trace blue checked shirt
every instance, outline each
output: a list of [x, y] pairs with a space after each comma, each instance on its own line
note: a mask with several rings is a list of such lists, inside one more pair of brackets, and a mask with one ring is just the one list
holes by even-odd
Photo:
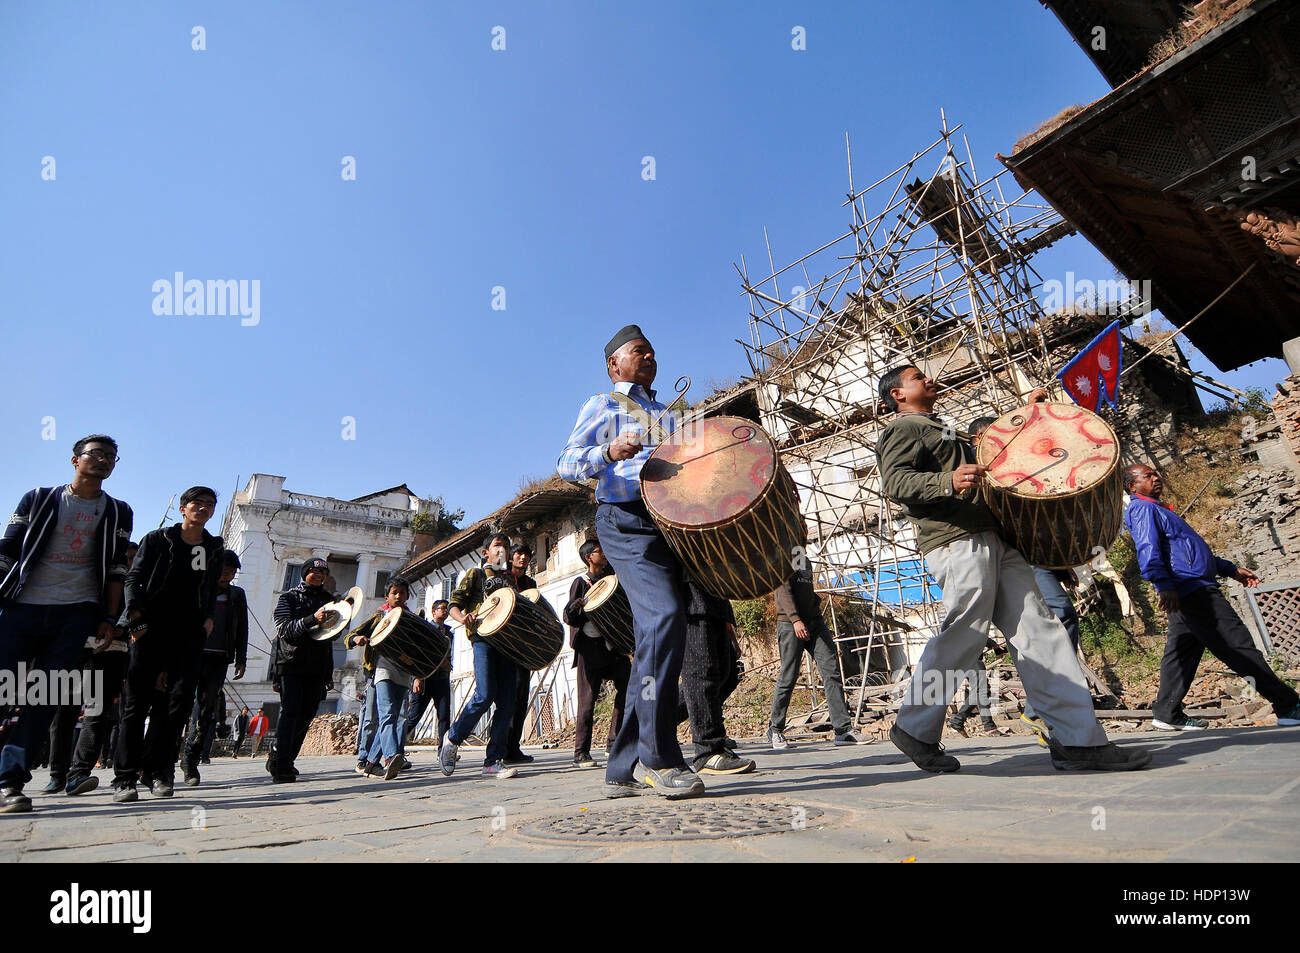
[[[599, 502], [628, 502], [640, 499], [640, 471], [655, 446], [647, 445], [633, 457], [623, 461], [611, 461], [607, 454], [608, 444], [622, 433], [631, 431], [645, 436], [645, 429], [609, 393], [592, 396], [582, 407], [576, 425], [557, 463], [557, 474], [566, 480], [582, 480], [598, 477], [596, 497]], [[655, 400], [655, 392], [629, 382], [618, 382], [613, 386], [616, 391], [627, 395], [646, 412], [653, 422], [665, 409], [665, 405]], [[677, 417], [675, 412], [664, 416], [660, 424], [667, 433], [677, 430]]]

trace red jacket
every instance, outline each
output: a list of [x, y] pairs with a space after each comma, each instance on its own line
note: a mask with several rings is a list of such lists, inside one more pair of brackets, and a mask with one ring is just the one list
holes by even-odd
[[258, 736], [264, 735], [269, 730], [269, 721], [265, 715], [259, 712], [252, 719], [249, 725], [249, 732], [251, 735]]

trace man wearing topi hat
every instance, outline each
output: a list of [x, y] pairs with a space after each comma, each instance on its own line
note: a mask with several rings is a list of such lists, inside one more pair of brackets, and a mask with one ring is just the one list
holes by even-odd
[[679, 679], [686, 635], [682, 566], [651, 519], [641, 497], [640, 472], [652, 449], [676, 430], [676, 421], [651, 390], [657, 371], [654, 348], [637, 325], [628, 325], [617, 332], [604, 347], [606, 367], [613, 389], [587, 399], [557, 464], [557, 474], [568, 480], [598, 479], [596, 525], [600, 546], [630, 600], [634, 617], [635, 651], [628, 686], [628, 707], [607, 763], [605, 793], [610, 798], [654, 792], [672, 800], [704, 794], [704, 783], [687, 768], [676, 735]]

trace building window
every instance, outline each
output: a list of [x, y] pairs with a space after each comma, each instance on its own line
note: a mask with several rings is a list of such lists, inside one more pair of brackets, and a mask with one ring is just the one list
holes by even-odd
[[394, 574], [392, 571], [377, 571], [376, 576], [375, 590], [373, 594], [375, 598], [383, 598], [387, 596], [388, 583]]
[[285, 591], [295, 588], [302, 580], [301, 571], [304, 563], [300, 562], [296, 563], [290, 563], [285, 566], [285, 570], [282, 588]]

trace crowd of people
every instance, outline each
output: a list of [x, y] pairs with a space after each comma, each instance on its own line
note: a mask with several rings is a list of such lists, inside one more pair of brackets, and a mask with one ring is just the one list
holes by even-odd
[[[197, 785], [222, 713], [226, 672], [244, 676], [248, 633], [248, 599], [233, 582], [240, 560], [206, 529], [218, 497], [208, 486], [189, 487], [180, 497], [180, 522], [131, 541], [132, 510], [102, 490], [118, 459], [115, 440], [94, 434], [75, 442], [72, 482], [25, 493], [0, 539], [0, 670], [88, 671], [105, 686], [103, 704], [88, 705], [73, 745], [81, 703], [28, 703], [9, 721], [0, 758], [0, 813], [31, 811], [25, 789], [48, 734], [49, 792], [81, 797], [97, 788], [96, 766], [112, 765], [114, 802], [135, 801], [142, 783], [154, 797], [172, 797], [177, 763], [186, 785]], [[732, 606], [693, 583], [640, 498], [640, 473], [654, 442], [675, 433], [677, 418], [655, 397], [655, 350], [638, 326], [619, 330], [605, 347], [605, 368], [614, 391], [589, 398], [556, 465], [562, 478], [596, 481], [595, 533], [578, 550], [587, 571], [574, 580], [559, 616], [567, 623], [578, 689], [574, 766], [591, 769], [595, 702], [607, 682], [614, 690], [603, 793], [612, 799], [654, 793], [673, 800], [704, 794], [703, 775], [753, 772], [724, 727], [723, 706], [743, 671]], [[927, 566], [941, 589], [945, 618], [917, 662], [889, 738], [925, 772], [956, 772], [961, 764], [939, 744], [956, 685], [980, 683], [992, 626], [1004, 637], [1032, 706], [1025, 714], [1059, 770], [1135, 770], [1151, 763], [1149, 751], [1111, 743], [1095, 714], [1078, 659], [1078, 620], [1059, 572], [1032, 567], [1005, 538], [978, 490], [987, 468], [975, 463], [971, 444], [987, 417], [958, 435], [934, 413], [939, 386], [918, 367], [902, 364], [879, 380], [880, 403], [893, 414], [877, 448], [883, 491], [910, 517]], [[419, 678], [370, 642], [381, 613], [408, 607], [410, 582], [390, 578], [382, 611], [346, 635], [348, 647], [362, 647], [365, 679], [355, 771], [393, 781], [410, 768], [405, 742], [433, 702], [441, 773], [454, 774], [462, 747], [490, 712], [482, 776], [505, 780], [534, 759], [521, 749], [532, 674], [478, 632], [486, 598], [504, 586], [521, 593], [534, 589], [529, 546], [496, 532], [484, 542], [479, 565], [463, 574], [448, 600], [433, 603], [427, 624], [449, 649], [437, 671]], [[1300, 726], [1300, 697], [1274, 673], [1218, 587], [1221, 577], [1258, 586], [1256, 574], [1215, 556], [1198, 534], [1163, 502], [1164, 480], [1150, 465], [1125, 468], [1126, 526], [1134, 538], [1141, 574], [1155, 586], [1170, 624], [1153, 724], [1165, 730], [1194, 731], [1207, 727], [1183, 710], [1183, 701], [1206, 648], [1273, 702], [1279, 726]], [[293, 783], [306, 730], [334, 682], [333, 642], [317, 637], [330, 620], [329, 565], [314, 557], [276, 604], [273, 676], [281, 707], [265, 767], [274, 783]], [[838, 655], [808, 569], [797, 567], [776, 593], [780, 663], [766, 740], [773, 750], [787, 749], [786, 710], [806, 652], [822, 676], [835, 745], [858, 745], [841, 680]], [[635, 648], [631, 658], [614, 646], [584, 610], [588, 590], [613, 571], [632, 606]], [[462, 625], [473, 650], [474, 693], [453, 721], [449, 618]], [[248, 735], [255, 755], [269, 731], [265, 710], [235, 718], [235, 752]], [[987, 710], [965, 700], [947, 722], [961, 731], [969, 714]], [[688, 763], [676, 736], [687, 721], [695, 750]]]

